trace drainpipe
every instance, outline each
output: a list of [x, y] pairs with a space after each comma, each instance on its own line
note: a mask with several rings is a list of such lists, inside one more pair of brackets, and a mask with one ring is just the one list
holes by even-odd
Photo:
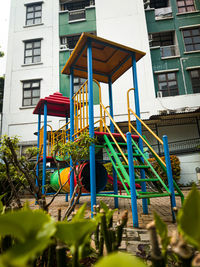
[[183, 61], [184, 61], [189, 58], [180, 58], [181, 72], [182, 72], [184, 87], [186, 96], [188, 94], [187, 90], [185, 77], [183, 65]]

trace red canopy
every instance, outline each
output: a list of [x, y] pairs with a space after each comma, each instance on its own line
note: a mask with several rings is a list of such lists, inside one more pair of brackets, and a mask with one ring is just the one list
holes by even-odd
[[70, 117], [70, 101], [68, 97], [64, 97], [61, 93], [57, 92], [52, 95], [47, 96], [49, 97], [41, 98], [39, 101], [33, 112], [33, 114], [44, 114], [44, 104], [46, 101], [47, 105], [47, 115], [61, 117]]

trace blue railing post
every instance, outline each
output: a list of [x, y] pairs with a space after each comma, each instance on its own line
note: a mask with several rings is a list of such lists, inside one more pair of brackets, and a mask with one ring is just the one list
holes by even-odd
[[176, 207], [175, 193], [174, 191], [173, 178], [171, 164], [169, 150], [168, 143], [168, 139], [166, 135], [164, 135], [163, 138], [164, 153], [165, 157], [166, 166], [167, 172], [168, 184], [169, 190], [171, 194], [170, 199], [171, 199], [171, 203], [172, 213], [173, 221], [175, 221], [176, 220], [174, 211], [173, 210], [174, 207]]
[[38, 120], [38, 127], [37, 142], [37, 147], [38, 151], [37, 152], [37, 159], [36, 174], [37, 178], [36, 180], [36, 184], [38, 187], [39, 173], [39, 157], [40, 153], [39, 149], [40, 145], [40, 136], [41, 120], [41, 112], [39, 109]]
[[[74, 136], [74, 103], [73, 99], [74, 89], [74, 75], [73, 68], [71, 68], [70, 73], [70, 141], [73, 141], [74, 139], [73, 134]], [[70, 159], [70, 198], [71, 200], [74, 190], [74, 171], [72, 171], [73, 163], [71, 157]]]
[[137, 204], [136, 192], [135, 179], [135, 175], [133, 159], [133, 152], [132, 145], [131, 134], [129, 131], [126, 135], [127, 139], [127, 150], [128, 154], [129, 170], [130, 185], [131, 195], [131, 201], [132, 213], [133, 223], [133, 227], [139, 227], [138, 222]]
[[46, 152], [47, 136], [47, 103], [45, 100], [44, 107], [44, 125], [43, 142], [43, 168], [42, 185], [42, 194], [45, 194], [46, 177]]
[[[114, 118], [113, 105], [112, 87], [112, 81], [110, 76], [109, 79], [109, 98], [110, 114], [112, 118]], [[114, 168], [115, 167], [112, 167], [113, 173], [113, 184], [114, 194], [117, 195], [118, 195], [118, 191], [117, 178], [117, 174]], [[114, 133], [114, 125], [110, 119], [110, 129], [111, 133]], [[115, 208], [118, 208], [118, 198], [116, 197], [114, 198]]]
[[[88, 41], [87, 53], [88, 73], [88, 83], [89, 103], [89, 134], [91, 138], [94, 138], [94, 112], [93, 107], [94, 109], [93, 102], [93, 79], [92, 60], [92, 44], [90, 38]], [[91, 202], [91, 206], [92, 218], [93, 216], [93, 206], [96, 205], [96, 180], [95, 161], [95, 144], [91, 144], [90, 147], [90, 182]]]
[[[140, 107], [139, 100], [138, 83], [137, 78], [136, 61], [135, 55], [134, 53], [132, 57], [132, 61], [133, 67], [132, 65], [133, 75], [133, 84], [135, 89], [134, 91], [135, 107], [137, 116], [140, 118]], [[143, 208], [143, 212], [144, 214], [148, 214], [148, 206], [147, 199], [142, 199]], [[142, 134], [142, 129], [141, 122], [138, 120], [136, 120], [136, 125], [137, 131], [138, 131], [141, 136]], [[143, 143], [141, 138], [139, 138], [138, 145], [140, 149], [142, 152], [143, 154]], [[145, 192], [146, 192], [146, 183], [144, 182], [141, 183], [142, 191]], [[145, 179], [145, 173], [144, 169], [142, 169], [140, 170], [141, 178], [144, 179]]]
[[68, 140], [68, 117], [66, 117], [66, 143]]

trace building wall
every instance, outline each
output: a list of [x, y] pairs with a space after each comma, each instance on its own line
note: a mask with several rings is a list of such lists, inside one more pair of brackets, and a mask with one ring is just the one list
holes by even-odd
[[[89, 6], [91, 7], [86, 7], [85, 12], [86, 12], [86, 16], [85, 20], [79, 20], [69, 22], [69, 12], [67, 11], [60, 11], [59, 14], [59, 36], [63, 36], [80, 34], [83, 32], [96, 32], [96, 18], [95, 7], [93, 6]], [[62, 75], [61, 72], [70, 55], [70, 50], [68, 49], [66, 50], [60, 50], [59, 55], [59, 70], [60, 88], [60, 92], [65, 96], [69, 97], [70, 90], [69, 89], [69, 76], [67, 75]]]
[[[44, 97], [54, 92], [59, 91], [59, 78], [58, 71], [59, 67], [58, 46], [58, 2], [53, 0], [44, 1], [42, 5], [42, 25], [28, 26], [30, 27], [25, 26], [26, 10], [25, 4], [32, 3], [34, 2], [30, 0], [13, 0], [11, 3], [11, 10], [8, 45], [7, 61], [4, 98], [3, 117], [3, 134], [14, 135], [18, 135], [22, 141], [34, 141], [36, 138], [33, 133], [37, 131], [37, 116], [32, 114], [34, 107], [22, 107], [22, 81], [32, 79], [41, 79], [40, 97]], [[24, 65], [24, 40], [29, 40], [41, 37], [41, 64]]]
[[179, 155], [180, 164], [181, 170], [181, 177], [179, 181], [180, 184], [185, 185], [190, 185], [193, 183], [198, 183], [196, 168], [200, 166], [200, 153], [188, 153], [190, 154]]
[[[154, 88], [150, 54], [149, 48], [147, 31], [143, 6], [143, 2], [139, 0], [124, 0], [123, 3], [119, 0], [96, 0], [96, 13], [97, 35], [104, 38], [123, 44], [142, 51], [146, 52], [146, 55], [137, 63], [138, 81], [141, 110], [142, 118], [148, 118], [150, 115], [155, 113], [153, 101], [154, 101]], [[133, 87], [133, 83], [132, 70], [130, 70], [126, 73], [113, 84], [113, 97], [115, 120], [118, 121], [127, 121], [127, 100], [126, 93], [128, 89]], [[103, 84], [102, 85], [102, 94], [104, 105], [108, 105], [108, 86]], [[133, 101], [131, 101], [131, 102], [133, 106]], [[133, 96], [131, 96], [132, 100]]]
[[165, 58], [161, 58], [160, 47], [151, 47], [151, 53], [152, 65], [154, 74], [155, 94], [157, 96], [158, 86], [158, 82], [156, 73], [172, 70], [176, 71], [179, 92], [179, 96], [162, 97], [156, 100], [156, 109], [158, 112], [162, 110], [172, 109], [172, 110], [188, 108], [195, 109], [199, 107], [200, 98], [200, 94], [194, 94], [192, 90], [192, 86], [190, 77], [188, 69], [192, 67], [200, 68], [200, 51], [185, 52], [185, 47], [182, 33], [182, 29], [185, 27], [199, 25], [200, 19], [200, 5], [199, 1], [195, 1], [196, 3], [196, 11], [189, 13], [178, 13], [177, 5], [175, 0], [170, 0], [169, 2], [172, 9], [172, 18], [162, 19], [155, 19], [155, 9], [146, 9], [146, 17], [148, 32], [149, 34], [163, 32], [171, 31], [175, 31], [175, 35], [176, 43], [178, 46], [179, 51], [179, 55], [177, 56]]

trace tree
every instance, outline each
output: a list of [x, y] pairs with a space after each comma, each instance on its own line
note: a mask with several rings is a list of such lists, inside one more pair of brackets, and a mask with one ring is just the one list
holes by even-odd
[[[22, 207], [20, 196], [22, 190], [28, 190], [35, 199], [41, 209], [48, 211], [49, 207], [68, 181], [68, 180], [63, 184], [60, 183], [60, 187], [57, 192], [53, 195], [52, 199], [47, 203], [45, 195], [42, 194], [42, 188], [41, 177], [37, 177], [36, 172], [36, 168], [41, 156], [41, 151], [39, 151], [35, 148], [28, 148], [22, 157], [19, 152], [19, 139], [16, 137], [2, 136], [0, 140], [0, 157], [4, 164], [0, 167], [3, 171], [3, 175], [0, 176], [0, 182], [4, 185], [3, 190], [0, 194], [9, 193], [9, 197], [5, 195], [3, 199], [5, 205], [9, 207], [14, 199], [19, 209]], [[80, 134], [78, 139], [74, 142], [69, 141], [62, 146], [59, 142], [54, 149], [54, 159], [57, 167], [60, 181], [60, 175], [58, 156], [63, 161], [70, 165], [70, 158], [72, 159], [73, 165], [71, 170], [75, 173], [77, 184], [64, 217], [68, 217], [72, 212], [81, 194], [81, 190], [82, 186], [81, 181], [81, 177], [79, 180], [79, 175], [82, 169], [82, 165], [89, 156], [89, 148], [92, 143], [96, 142], [96, 139], [90, 138], [87, 132]], [[37, 162], [33, 164], [33, 160], [35, 159], [38, 152], [39, 152], [39, 158]]]
[[88, 131], [83, 131], [80, 135], [75, 141], [69, 141], [64, 144], [62, 144], [58, 142], [54, 148], [54, 160], [56, 164], [58, 170], [59, 178], [59, 183], [61, 184], [58, 158], [63, 161], [65, 161], [67, 165], [71, 167], [70, 175], [72, 171], [73, 172], [77, 182], [71, 199], [69, 203], [69, 207], [65, 213], [64, 218], [69, 216], [73, 210], [81, 195], [82, 189], [82, 185], [81, 183], [82, 177], [79, 177], [85, 162], [88, 161], [89, 155], [89, 147], [98, 141], [94, 138], [91, 138], [88, 133]]

